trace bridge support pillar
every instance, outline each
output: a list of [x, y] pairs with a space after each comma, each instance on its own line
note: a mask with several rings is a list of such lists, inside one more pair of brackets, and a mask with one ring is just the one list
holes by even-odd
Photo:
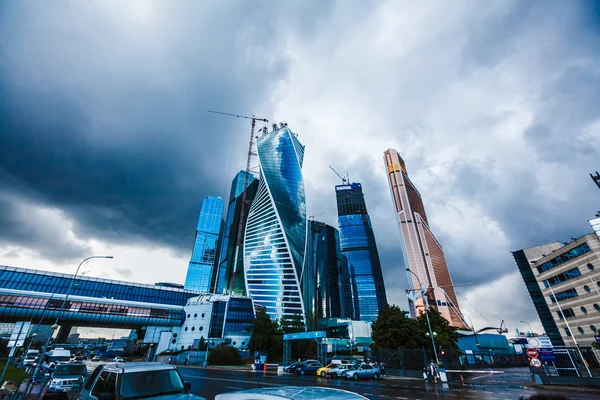
[[60, 326], [58, 334], [55, 341], [58, 343], [67, 343], [68, 339], [69, 336], [73, 327], [72, 325], [67, 325], [65, 324]]

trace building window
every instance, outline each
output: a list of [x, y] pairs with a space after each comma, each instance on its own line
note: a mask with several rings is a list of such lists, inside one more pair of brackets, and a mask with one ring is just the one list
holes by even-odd
[[581, 311], [585, 314], [587, 314], [587, 310], [583, 305], [581, 308]]
[[580, 327], [577, 328], [580, 334], [584, 334], [584, 329]]
[[[578, 267], [574, 268], [549, 278], [543, 282], [546, 288], [562, 283], [574, 278], [578, 277], [582, 275]], [[437, 304], [440, 305], [442, 304]]]
[[199, 329], [199, 331], [202, 331], [203, 330], [203, 326], [202, 325]]
[[568, 337], [572, 336], [570, 330], [568, 328], [564, 328], [565, 331], [567, 336], [570, 336]]
[[185, 331], [188, 331], [188, 327], [185, 327]]
[[192, 327], [191, 330], [194, 331], [195, 331], [195, 327]]
[[569, 289], [562, 292], [556, 293], [556, 295], [554, 296], [550, 296], [552, 303], [556, 303], [557, 299], [560, 303], [560, 301], [578, 296], [578, 294], [575, 288], [571, 289]]
[[552, 259], [537, 267], [539, 274], [558, 266], [590, 251], [590, 248], [587, 243], [582, 243], [581, 245], [577, 246], [570, 250]]
[[584, 290], [589, 293], [591, 292], [591, 290], [589, 286], [585, 285], [584, 286]]
[[594, 325], [590, 325], [590, 329], [595, 333], [597, 333], [597, 329]]
[[563, 313], [566, 318], [574, 317], [575, 315], [574, 311], [570, 308], [566, 309], [563, 309], [561, 314], [561, 312], [559, 311], [557, 311], [557, 316], [558, 314], [559, 319], [563, 319]]
[[190, 318], [190, 314], [187, 314], [187, 318]]
[[594, 266], [590, 263], [589, 264], [588, 262], [587, 267], [590, 271], [593, 271], [594, 270]]
[[202, 313], [201, 316], [203, 319], [205, 317], [205, 313]]
[[199, 314], [195, 313], [194, 316], [194, 318], [197, 318], [197, 315]]
[[597, 304], [595, 304], [593, 305], [596, 310], [599, 311], [600, 311], [600, 306]]

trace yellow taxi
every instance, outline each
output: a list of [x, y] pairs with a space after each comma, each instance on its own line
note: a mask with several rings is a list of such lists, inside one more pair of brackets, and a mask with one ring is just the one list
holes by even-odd
[[320, 376], [324, 378], [327, 376], [327, 371], [328, 373], [329, 369], [334, 365], [330, 364], [329, 365], [322, 367], [317, 370], [317, 376]]

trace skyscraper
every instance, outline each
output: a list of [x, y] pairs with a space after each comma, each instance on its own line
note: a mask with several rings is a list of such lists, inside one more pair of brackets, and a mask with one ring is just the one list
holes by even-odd
[[323, 318], [341, 318], [340, 276], [341, 260], [338, 230], [333, 227], [322, 222], [311, 220], [309, 224], [309, 235], [307, 243], [306, 260], [302, 277], [302, 291], [309, 329], [314, 329], [317, 321]]
[[301, 292], [300, 281], [302, 274], [306, 247], [307, 227], [304, 185], [301, 168], [303, 163], [304, 147], [288, 127], [284, 127], [265, 134], [257, 139], [257, 151], [262, 173], [257, 193], [250, 209], [244, 239], [244, 268], [247, 294], [252, 297], [255, 303], [265, 307], [266, 311], [273, 319], [290, 320], [299, 315], [305, 324], [306, 318]]
[[421, 290], [427, 293], [428, 305], [438, 310], [453, 326], [460, 327], [466, 326], [459, 308], [452, 281], [441, 245], [430, 230], [421, 195], [409, 178], [404, 161], [396, 150], [388, 149], [384, 154], [384, 159], [401, 238], [402, 249], [405, 265], [413, 273], [408, 273], [409, 283], [414, 290], [408, 293], [410, 310], [413, 317], [423, 312], [425, 306]]
[[222, 224], [222, 215], [224, 206], [220, 197], [210, 196], [203, 200], [197, 226], [194, 246], [191, 257], [184, 286], [187, 289], [207, 293], [211, 290], [211, 282], [213, 278], [213, 273], [217, 256], [219, 237]]
[[[242, 207], [242, 193], [244, 190], [244, 183], [245, 171], [240, 171], [232, 181], [230, 199], [226, 219], [224, 233], [222, 243], [215, 288], [216, 293], [232, 292], [243, 295], [246, 292], [245, 287], [243, 265], [243, 243], [240, 243], [240, 249], [238, 253], [237, 265], [235, 265], [235, 259], [238, 230]], [[254, 198], [258, 187], [258, 183], [253, 174], [248, 174], [248, 186], [246, 189], [246, 197], [244, 206], [244, 219], [242, 227], [242, 234], [245, 228], [249, 211], [250, 205]], [[234, 267], [235, 269], [235, 282], [232, 283]]]
[[373, 231], [360, 183], [347, 184], [335, 186], [337, 202], [341, 257], [342, 261], [341, 267], [342, 283], [342, 317], [365, 321], [372, 321], [376, 319], [379, 311], [387, 305], [386, 295], [379, 256]]

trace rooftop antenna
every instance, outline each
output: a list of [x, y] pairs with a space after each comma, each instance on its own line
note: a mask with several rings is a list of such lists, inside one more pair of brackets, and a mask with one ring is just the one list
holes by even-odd
[[246, 195], [246, 191], [248, 184], [248, 177], [250, 172], [250, 168], [254, 138], [254, 132], [257, 121], [268, 123], [268, 119], [264, 118], [259, 118], [254, 115], [249, 116], [247, 115], [239, 115], [235, 114], [209, 110], [208, 112], [238, 118], [251, 119], [251, 129], [247, 156], [247, 160], [241, 201], [241, 208], [237, 234], [236, 238], [236, 242], [234, 264], [230, 285], [230, 292], [233, 293], [235, 289], [235, 281], [237, 270], [237, 266], [239, 250], [241, 244], [243, 225], [245, 213]]

